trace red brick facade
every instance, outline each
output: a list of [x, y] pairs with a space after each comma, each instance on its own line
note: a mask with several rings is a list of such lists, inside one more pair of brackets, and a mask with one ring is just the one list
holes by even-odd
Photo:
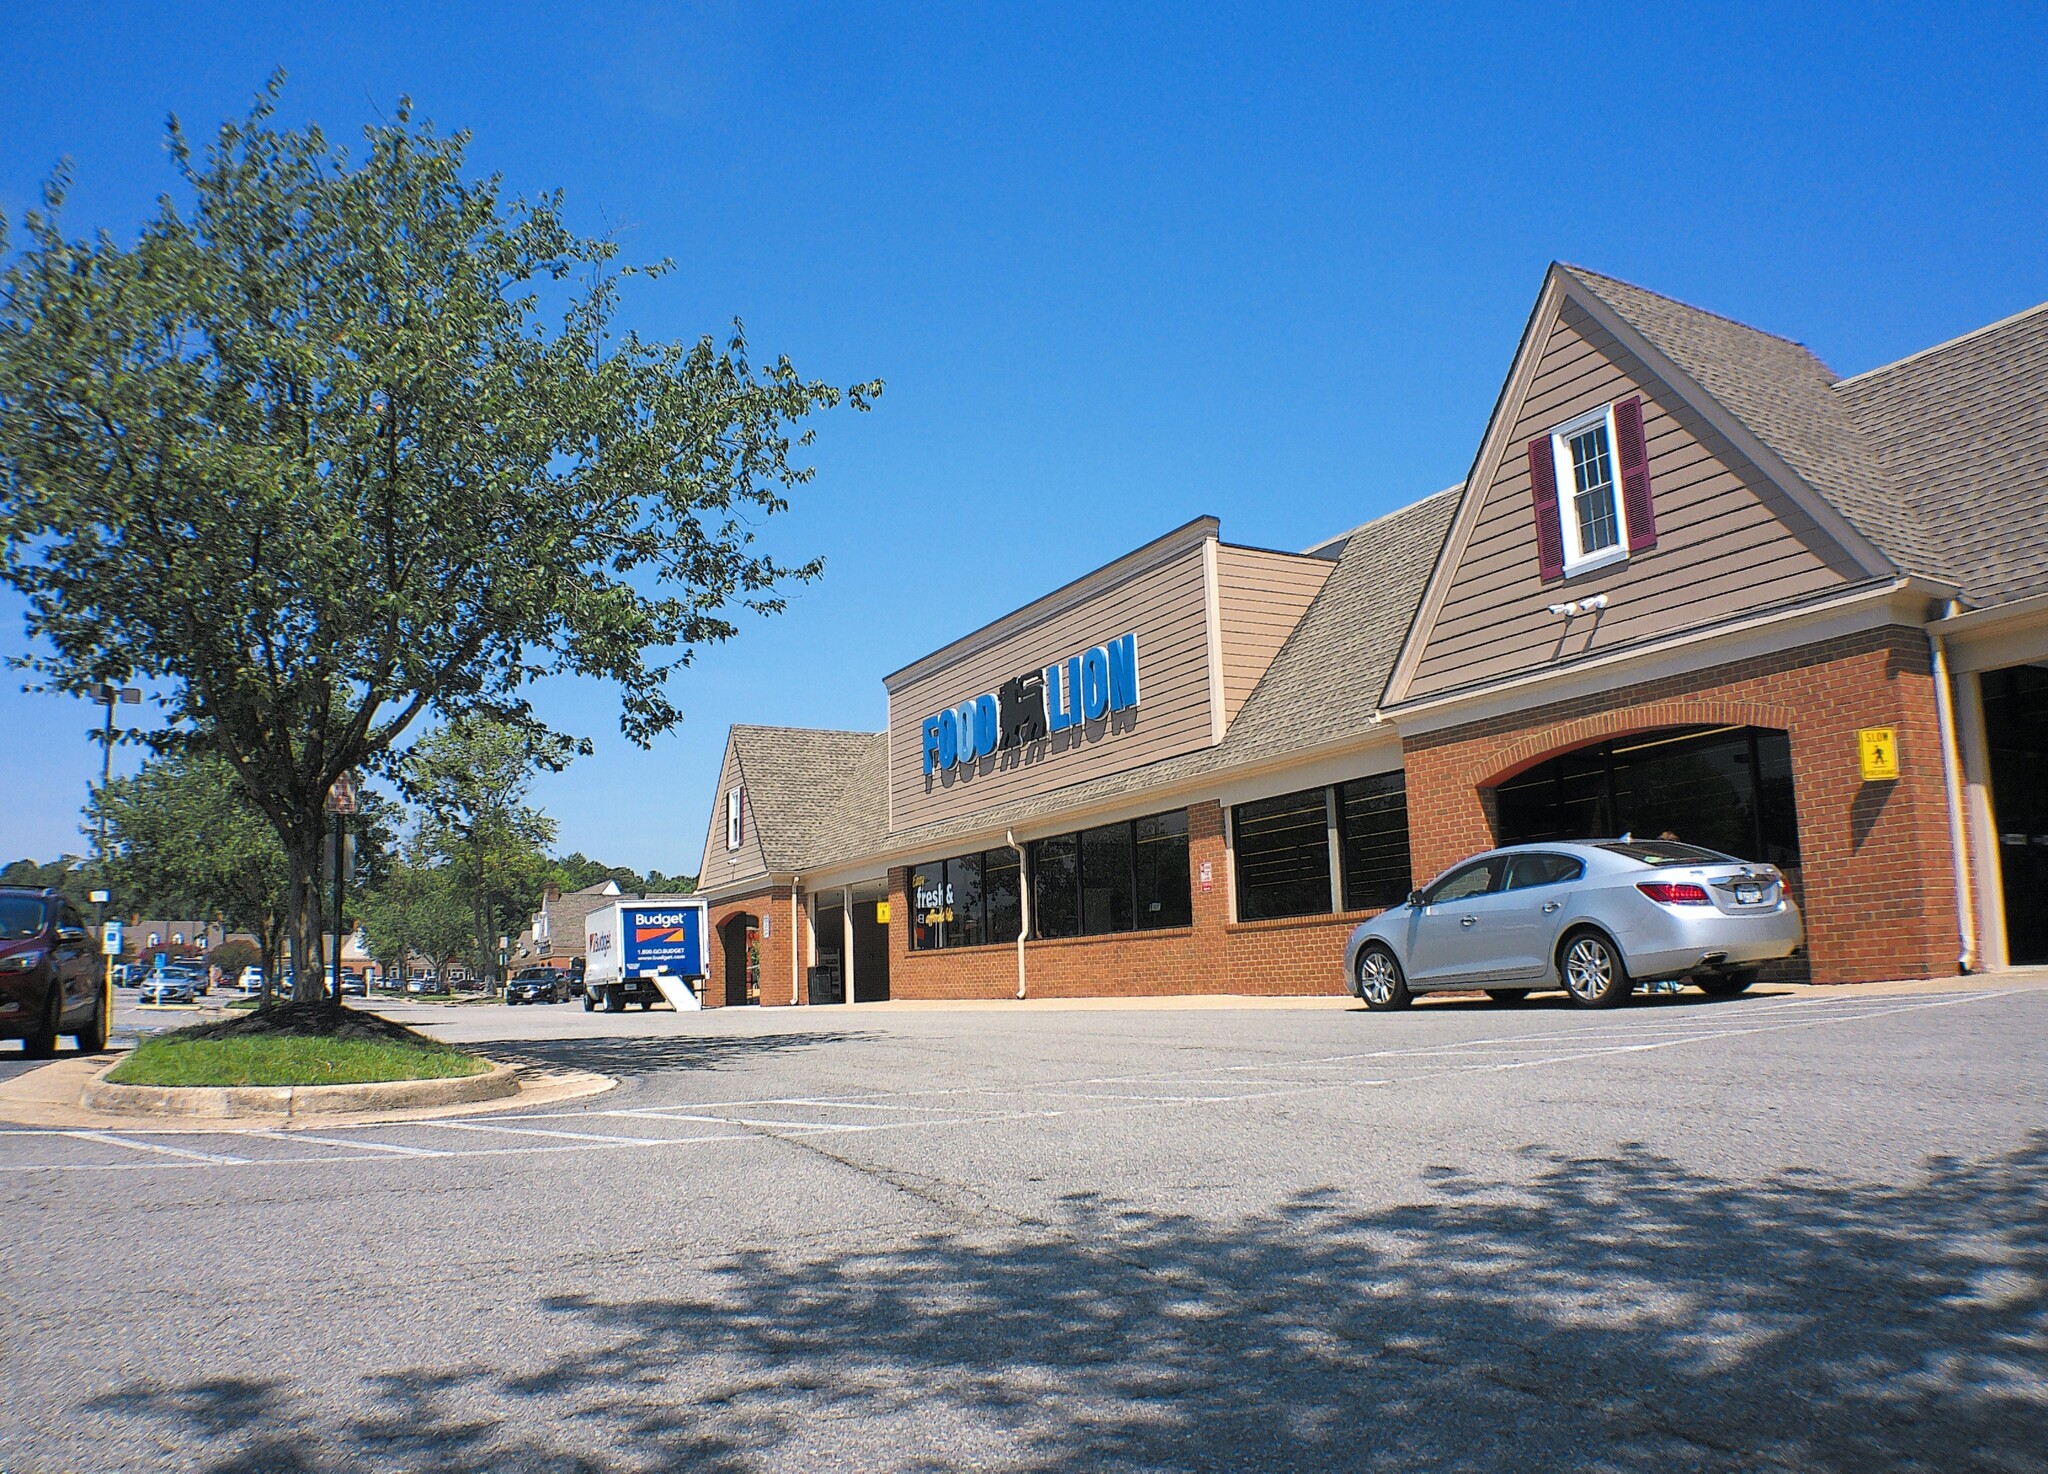
[[[1625, 733], [1685, 724], [1740, 724], [1783, 729], [1791, 741], [1809, 951], [1814, 981], [1847, 982], [1956, 973], [1959, 946], [1938, 723], [1927, 638], [1919, 631], [1894, 626], [1678, 677], [1665, 678], [1409, 739], [1404, 743], [1413, 867], [1421, 878], [1495, 842], [1490, 787], [1556, 753]], [[1859, 774], [1857, 729], [1879, 725], [1897, 729], [1901, 776], [1893, 782], [1864, 783]]]
[[705, 940], [707, 982], [701, 997], [706, 1008], [726, 1005], [727, 924], [743, 916], [769, 920], [767, 934], [758, 940], [760, 968], [759, 1001], [762, 1006], [787, 1005], [792, 1001], [792, 970], [791, 947], [799, 928], [792, 920], [807, 928], [801, 904], [793, 906], [791, 887], [784, 885], [717, 903], [709, 909], [710, 934]]
[[[1404, 745], [1412, 867], [1418, 882], [1498, 841], [1490, 800], [1494, 785], [1560, 752], [1630, 733], [1680, 725], [1753, 725], [1786, 731], [1791, 749], [1811, 976], [1822, 983], [1954, 974], [1959, 948], [1937, 718], [1927, 641], [1919, 630], [1890, 627], [1412, 737]], [[1335, 994], [1344, 990], [1341, 961], [1347, 933], [1370, 912], [1253, 923], [1230, 922], [1223, 813], [1213, 800], [1189, 806], [1191, 927], [1026, 943], [1026, 985], [1030, 997]], [[890, 870], [890, 995], [898, 999], [1004, 999], [1018, 991], [1015, 944], [911, 952], [908, 868]], [[788, 1004], [792, 997], [792, 944], [808, 962], [808, 923], [786, 885], [713, 907], [707, 1006], [724, 1004], [725, 923], [742, 914], [774, 917], [760, 947], [762, 1005]], [[1859, 778], [1857, 731], [1875, 725], [1897, 729], [1901, 777], [1869, 784]]]
[[[1219, 993], [1273, 995], [1343, 993], [1342, 952], [1348, 933], [1368, 912], [1233, 925], [1228, 919], [1227, 861], [1221, 806], [1207, 801], [1188, 806], [1192, 926], [1167, 930], [1026, 942], [1027, 992], [1031, 997], [1158, 996]], [[1015, 943], [912, 953], [909, 948], [908, 868], [891, 870], [892, 920], [890, 929], [892, 998], [995, 999], [1015, 996], [1018, 982]], [[1199, 880], [1205, 861], [1211, 869], [1208, 889]]]

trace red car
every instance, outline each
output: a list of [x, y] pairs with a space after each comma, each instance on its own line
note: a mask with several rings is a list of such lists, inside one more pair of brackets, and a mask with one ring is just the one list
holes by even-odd
[[32, 1058], [53, 1055], [59, 1034], [73, 1034], [82, 1053], [97, 1053], [105, 1048], [108, 1028], [101, 960], [78, 910], [57, 891], [0, 886], [0, 1038], [21, 1038]]

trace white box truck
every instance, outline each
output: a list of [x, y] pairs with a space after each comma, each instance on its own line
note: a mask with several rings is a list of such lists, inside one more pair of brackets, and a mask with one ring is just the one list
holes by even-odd
[[616, 1013], [635, 1001], [643, 1010], [664, 999], [680, 1011], [702, 1008], [700, 993], [705, 974], [706, 907], [701, 900], [619, 900], [590, 913], [587, 919], [583, 1001], [586, 1012], [600, 1007]]

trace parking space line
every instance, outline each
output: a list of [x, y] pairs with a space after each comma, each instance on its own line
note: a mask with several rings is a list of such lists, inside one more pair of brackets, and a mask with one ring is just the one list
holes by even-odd
[[433, 1127], [448, 1130], [489, 1132], [614, 1144], [643, 1145], [649, 1142], [649, 1138], [628, 1137], [530, 1127], [520, 1127], [480, 1122], [441, 1120], [427, 1120], [405, 1123], [412, 1126]]
[[258, 1133], [266, 1138], [289, 1142], [306, 1142], [362, 1150], [379, 1151], [407, 1156], [424, 1157], [442, 1157], [462, 1154], [445, 1150], [405, 1146], [367, 1139], [353, 1139], [269, 1129]]
[[208, 1153], [151, 1142], [133, 1140], [108, 1132], [92, 1130], [67, 1130], [57, 1134], [77, 1139], [94, 1141], [139, 1152], [164, 1154], [216, 1165], [233, 1165], [248, 1164], [252, 1159], [225, 1153]]

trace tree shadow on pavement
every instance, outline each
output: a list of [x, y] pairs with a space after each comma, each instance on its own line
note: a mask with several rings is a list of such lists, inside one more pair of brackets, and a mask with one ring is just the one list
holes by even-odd
[[623, 1077], [678, 1070], [715, 1070], [737, 1067], [768, 1057], [805, 1049], [865, 1040], [872, 1036], [862, 1031], [818, 1031], [730, 1036], [585, 1037], [568, 1039], [520, 1039], [465, 1041], [463, 1047], [499, 1060], [544, 1069], [579, 1069]]
[[[88, 1408], [192, 1440], [197, 1468], [651, 1469], [1378, 1470], [2041, 1470], [2048, 1431], [2048, 1133], [1987, 1162], [1934, 1158], [1911, 1186], [1871, 1186], [1802, 1170], [1732, 1185], [1635, 1148], [1607, 1160], [1538, 1157], [1526, 1184], [1505, 1188], [1444, 1169], [1421, 1203], [1361, 1209], [1333, 1190], [1300, 1194], [1272, 1213], [1224, 1223], [1076, 1195], [1045, 1220], [994, 1229], [986, 1217], [870, 1254], [739, 1252], [709, 1274], [649, 1276], [688, 1291], [557, 1296], [525, 1309], [545, 1356], [525, 1369], [359, 1381], [345, 1412], [238, 1393], [216, 1406], [203, 1389], [131, 1389]], [[302, 1433], [281, 1462], [280, 1432]]]

